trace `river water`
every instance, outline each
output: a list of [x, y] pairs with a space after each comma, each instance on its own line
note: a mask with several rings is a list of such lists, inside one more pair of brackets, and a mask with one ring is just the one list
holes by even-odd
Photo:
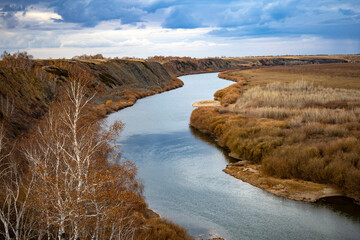
[[111, 124], [114, 120], [121, 120], [126, 126], [118, 141], [123, 152], [123, 157], [134, 161], [138, 167], [138, 176], [142, 181], [145, 187], [144, 194], [149, 207], [161, 215], [186, 228], [191, 235], [205, 238], [216, 235], [223, 237], [229, 240], [242, 239], [360, 239], [360, 219], [325, 205], [298, 202], [275, 196], [232, 177], [222, 172], [229, 160], [225, 153], [210, 141], [206, 141], [206, 137], [189, 128], [189, 121], [193, 102], [201, 100], [213, 99], [214, 92], [233, 83], [217, 78], [217, 73], [184, 76], [180, 78], [185, 82], [184, 87], [140, 100], [133, 107], [124, 109], [109, 116], [107, 121]]

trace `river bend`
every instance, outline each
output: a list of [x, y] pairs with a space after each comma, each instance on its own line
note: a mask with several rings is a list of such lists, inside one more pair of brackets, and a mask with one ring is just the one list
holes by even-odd
[[145, 187], [145, 197], [149, 207], [165, 217], [186, 228], [191, 235], [206, 237], [215, 234], [228, 239], [360, 239], [360, 223], [359, 218], [354, 218], [325, 206], [299, 202], [294, 201], [275, 196], [232, 177], [222, 172], [229, 160], [221, 149], [209, 141], [204, 140], [204, 136], [195, 132], [189, 128], [189, 121], [193, 103], [200, 100], [213, 99], [214, 92], [233, 83], [216, 77], [217, 73], [184, 76], [180, 78], [185, 82], [184, 87], [140, 100], [134, 106], [112, 114], [108, 117], [109, 123], [119, 119], [126, 124], [125, 129], [118, 140], [123, 152], [123, 157], [134, 161], [138, 167], [138, 175]]

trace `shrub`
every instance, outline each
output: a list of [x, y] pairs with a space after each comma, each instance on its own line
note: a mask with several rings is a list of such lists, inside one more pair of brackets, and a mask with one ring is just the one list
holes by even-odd
[[287, 85], [283, 85], [279, 83], [273, 83], [269, 84], [264, 87], [257, 86], [248, 90], [244, 93], [242, 98], [238, 100], [237, 107], [241, 108], [250, 102], [255, 107], [273, 107], [296, 108], [304, 108], [309, 103], [318, 103], [325, 104], [329, 102], [340, 101], [360, 101], [360, 90], [334, 88], [314, 87], [313, 85], [303, 81], [296, 81], [298, 82], [291, 83]]
[[33, 60], [32, 62], [33, 57], [32, 55], [28, 55], [28, 54], [26, 51], [22, 52], [18, 51], [12, 54], [8, 53], [5, 50], [1, 56], [1, 57], [3, 60], [5, 66], [8, 67], [20, 68], [28, 71], [32, 68], [33, 64]]
[[217, 91], [214, 95], [215, 100], [219, 100], [220, 101], [222, 105], [228, 104], [232, 104], [236, 102], [239, 97], [241, 97], [241, 89], [244, 83], [243, 82], [239, 82], [234, 84], [233, 84], [223, 89]]
[[96, 59], [105, 59], [102, 54], [88, 55], [84, 54], [80, 56], [75, 56], [71, 59], [87, 60]]
[[271, 155], [267, 155], [263, 161], [264, 171], [270, 175], [282, 178], [294, 178], [323, 183], [330, 183], [348, 192], [355, 192], [359, 193], [360, 189], [360, 159], [360, 141], [353, 137], [349, 137], [310, 145], [307, 143], [302, 143], [282, 146], [274, 150]]
[[304, 144], [295, 144], [297, 145], [285, 146], [281, 147], [276, 150], [270, 155], [267, 156], [263, 161], [264, 170], [269, 174], [275, 176], [282, 178], [292, 178], [309, 179], [304, 172], [307, 167], [308, 169], [308, 164], [312, 159], [316, 159], [317, 165], [321, 165], [318, 159], [320, 155], [319, 151], [316, 147], [303, 145]]
[[[333, 185], [348, 193], [360, 194], [360, 111], [356, 104], [349, 104], [345, 101], [355, 102], [360, 96], [360, 90], [332, 89], [319, 87], [300, 81], [286, 86], [278, 83], [270, 84], [264, 87], [255, 87], [243, 93], [238, 89], [238, 93], [244, 95], [236, 101], [236, 110], [231, 112], [230, 108], [199, 108], [193, 111], [191, 118], [191, 125], [203, 132], [214, 135], [220, 145], [229, 149], [234, 156], [262, 164], [265, 172], [274, 177], [300, 179]], [[222, 101], [238, 87], [231, 85], [230, 87], [217, 91], [214, 96]]]

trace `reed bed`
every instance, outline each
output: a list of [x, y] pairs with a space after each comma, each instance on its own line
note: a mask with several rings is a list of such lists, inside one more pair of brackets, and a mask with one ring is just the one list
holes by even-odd
[[264, 172], [273, 177], [299, 179], [330, 184], [340, 189], [350, 196], [360, 197], [360, 109], [359, 105], [360, 91], [348, 89], [334, 89], [317, 86], [303, 81], [299, 81], [286, 85], [272, 83], [262, 87], [258, 86], [243, 92], [235, 105], [235, 111], [225, 107], [219, 108], [200, 108], [193, 111], [191, 118], [191, 125], [201, 131], [215, 136], [219, 144], [229, 149], [233, 155], [239, 158], [262, 164]]
[[304, 81], [298, 81], [288, 84], [282, 84], [277, 82], [268, 84], [264, 87], [257, 86], [250, 89], [244, 93], [242, 97], [238, 99], [236, 106], [237, 108], [252, 107], [270, 107], [293, 108], [306, 108], [309, 103], [314, 103], [325, 104], [330, 102], [341, 101], [349, 102], [352, 101], [360, 101], [360, 90], [335, 88], [327, 88], [319, 86], [316, 87], [311, 83]]

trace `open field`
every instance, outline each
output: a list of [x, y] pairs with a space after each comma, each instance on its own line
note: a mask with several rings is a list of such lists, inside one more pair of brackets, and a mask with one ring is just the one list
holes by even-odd
[[224, 72], [219, 75], [219, 77], [235, 81], [243, 80], [245, 78], [249, 87], [257, 85], [265, 85], [274, 81], [283, 83], [287, 83], [301, 80], [314, 83], [314, 85], [320, 85], [325, 87], [340, 88], [351, 88], [360, 89], [360, 63], [350, 63], [348, 64], [314, 64], [308, 65], [286, 66], [276, 66], [256, 68], [245, 70], [236, 70]]
[[[223, 107], [213, 108], [199, 108], [194, 111], [191, 118], [191, 125], [203, 132], [213, 135], [221, 146], [229, 149], [232, 156], [242, 160], [248, 160], [258, 171], [243, 172], [243, 166], [228, 166], [225, 172], [276, 194], [295, 199], [313, 199], [322, 195], [324, 191], [330, 194], [341, 193], [359, 199], [360, 195], [360, 75], [360, 64], [334, 64], [266, 67], [239, 71], [228, 71], [218, 75], [227, 79], [238, 80], [238, 83], [217, 92], [214, 97], [222, 102]], [[322, 184], [317, 193], [305, 194], [297, 196], [298, 192], [305, 192], [304, 188], [300, 187], [298, 179]], [[292, 181], [283, 181], [284, 189], [292, 189], [293, 194], [284, 195], [282, 191], [274, 191], [268, 182], [276, 182], [273, 178], [294, 180], [298, 183], [294, 185]], [[239, 95], [236, 100], [232, 99], [235, 94]]]

